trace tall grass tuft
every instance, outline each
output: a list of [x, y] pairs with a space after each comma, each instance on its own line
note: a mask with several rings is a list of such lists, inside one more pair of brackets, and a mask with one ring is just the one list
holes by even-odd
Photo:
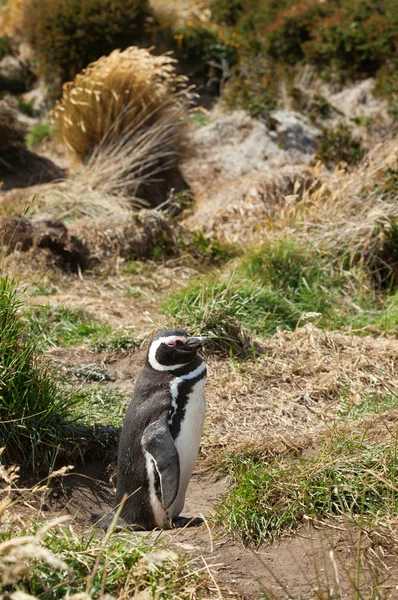
[[66, 394], [59, 385], [59, 379], [49, 363], [45, 363], [40, 357], [40, 338], [32, 335], [19, 314], [22, 304], [18, 296], [18, 289], [15, 283], [6, 276], [0, 279], [0, 447], [6, 447], [3, 456], [6, 461], [16, 461], [37, 471], [51, 466], [58, 454], [67, 443], [78, 423], [77, 410], [78, 399]]
[[53, 114], [59, 133], [73, 157], [85, 163], [84, 176], [96, 190], [100, 188], [103, 193], [131, 193], [142, 183], [173, 167], [177, 162], [181, 146], [183, 120], [192, 99], [191, 89], [186, 86], [186, 79], [176, 74], [175, 60], [166, 55], [154, 56], [148, 50], [131, 47], [122, 52], [117, 50], [91, 64], [77, 76], [73, 82], [64, 85], [62, 98], [55, 107]]

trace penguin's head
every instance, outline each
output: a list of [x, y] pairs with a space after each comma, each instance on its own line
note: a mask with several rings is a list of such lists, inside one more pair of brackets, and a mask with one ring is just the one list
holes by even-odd
[[184, 329], [167, 329], [154, 335], [149, 346], [147, 359], [152, 368], [159, 371], [173, 371], [193, 361], [199, 349], [203, 346], [207, 339], [204, 337], [196, 337], [189, 335]]

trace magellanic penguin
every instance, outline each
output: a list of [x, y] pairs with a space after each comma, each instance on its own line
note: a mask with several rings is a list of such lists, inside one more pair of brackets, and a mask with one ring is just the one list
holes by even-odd
[[178, 518], [184, 506], [186, 490], [193, 471], [199, 449], [204, 421], [206, 405], [204, 390], [206, 373], [206, 363], [197, 353], [207, 338], [190, 336], [184, 329], [168, 329], [155, 335], [150, 342], [146, 363], [137, 380], [133, 396], [124, 420], [119, 446], [118, 455], [116, 505], [127, 495], [120, 516], [125, 523], [145, 529], [161, 528], [168, 529], [181, 523]]

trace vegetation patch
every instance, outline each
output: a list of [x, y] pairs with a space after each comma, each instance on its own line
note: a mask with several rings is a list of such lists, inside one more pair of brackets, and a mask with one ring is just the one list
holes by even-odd
[[89, 343], [91, 349], [98, 352], [109, 350], [126, 350], [135, 346], [136, 342], [133, 338], [130, 330], [126, 328], [115, 330], [109, 325], [96, 321], [84, 309], [73, 309], [60, 305], [54, 307], [46, 306], [37, 306], [26, 313], [33, 331], [40, 339], [43, 346], [69, 346]]
[[68, 445], [73, 434], [82, 422], [80, 400], [66, 391], [61, 385], [60, 379], [51, 365], [42, 361], [40, 357], [41, 341], [36, 331], [29, 329], [19, 313], [22, 306], [15, 283], [6, 276], [0, 279], [0, 419], [0, 447], [5, 447], [4, 457], [6, 461], [15, 460], [35, 470], [51, 466], [58, 453]]
[[353, 137], [346, 125], [340, 125], [335, 129], [324, 128], [319, 137], [319, 146], [315, 158], [322, 161], [327, 167], [331, 168], [337, 166], [340, 162], [344, 162], [350, 165], [354, 165], [359, 163], [365, 155], [365, 150], [362, 145], [361, 140]]
[[240, 337], [245, 329], [253, 334], [264, 336], [273, 334], [279, 328], [291, 330], [311, 319], [316, 319], [317, 324], [336, 328], [342, 326], [350, 309], [342, 304], [342, 292], [348, 275], [333, 269], [328, 258], [309, 246], [303, 246], [292, 240], [281, 239], [248, 252], [241, 258], [232, 274], [216, 278], [211, 275], [180, 290], [168, 298], [164, 306], [164, 312], [178, 323], [185, 323], [188, 328], [210, 336], [219, 350], [240, 354], [242, 342], [234, 343], [234, 336]]
[[[397, 88], [395, 72], [398, 58], [396, 45], [394, 41], [397, 24], [397, 18], [393, 0], [358, 2], [354, 3], [349, 0], [326, 2], [287, 0], [277, 3], [271, 0], [251, 0], [247, 2], [214, 0], [211, 7], [215, 28], [223, 26], [223, 40], [234, 34], [239, 42], [229, 66], [236, 64], [231, 80], [225, 90], [224, 98], [229, 105], [245, 108], [255, 115], [272, 108], [272, 96], [277, 99], [281, 80], [293, 92], [295, 76], [302, 65], [311, 64], [324, 80], [343, 83], [353, 79], [377, 76], [377, 92], [392, 99], [396, 98]], [[267, 100], [260, 100], [262, 91]], [[256, 68], [261, 62], [262, 68]]]
[[342, 407], [340, 413], [344, 418], [352, 420], [361, 418], [369, 414], [376, 414], [391, 410], [398, 408], [398, 394], [391, 392], [377, 393], [369, 391], [361, 394], [361, 396], [355, 395], [349, 400], [343, 400]]
[[116, 427], [121, 427], [124, 416], [128, 405], [131, 399], [131, 392], [120, 392], [105, 385], [95, 385], [76, 393], [76, 397], [84, 408], [84, 418], [88, 425], [108, 425]]
[[[26, 141], [27, 147], [31, 149], [33, 148], [42, 142], [50, 138], [52, 133], [52, 129], [50, 125], [45, 123], [36, 123], [30, 132], [27, 136]], [[25, 103], [23, 106], [25, 112], [29, 109], [29, 104]]]
[[14, 537], [9, 533], [0, 533], [0, 592], [8, 594], [19, 591], [31, 597], [47, 600], [60, 600], [75, 594], [85, 598], [109, 596], [131, 598], [140, 593], [157, 598], [181, 597], [192, 587], [201, 588], [204, 582], [186, 564], [184, 558], [157, 543], [149, 543], [141, 537], [120, 533], [108, 534], [104, 540], [93, 534], [84, 536], [77, 534], [71, 526], [55, 531], [54, 526], [66, 519], [61, 517], [39, 529], [37, 526], [20, 537]]
[[34, 50], [42, 71], [54, 77], [54, 72], [58, 72], [63, 81], [68, 81], [89, 64], [115, 48], [124, 48], [141, 39], [144, 22], [149, 13], [147, 0], [87, 0], [83, 3], [67, 0], [56, 2], [49, 0], [27, 0], [23, 5], [21, 27]]
[[302, 523], [305, 516], [320, 519], [343, 515], [362, 520], [371, 515], [373, 521], [397, 517], [398, 501], [396, 493], [397, 459], [397, 444], [395, 439], [386, 444], [372, 443], [364, 437], [350, 437], [336, 432], [318, 450], [315, 455], [307, 458], [290, 456], [267, 462], [250, 453], [230, 456], [224, 463], [224, 469], [234, 481], [231, 491], [222, 500], [216, 511], [215, 518], [217, 522], [222, 523], [227, 531], [239, 534], [245, 544], [252, 542], [258, 544], [266, 540], [272, 540], [285, 531], [293, 531]]

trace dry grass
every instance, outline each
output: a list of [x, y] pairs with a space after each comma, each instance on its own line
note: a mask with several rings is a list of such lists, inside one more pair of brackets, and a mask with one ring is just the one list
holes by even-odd
[[182, 24], [186, 21], [194, 18], [206, 23], [211, 17], [211, 12], [208, 7], [209, 1], [207, 0], [150, 0], [150, 5], [156, 16], [162, 25], [175, 27]]
[[381, 194], [371, 192], [384, 170], [398, 168], [398, 135], [375, 146], [355, 170], [348, 172], [338, 167], [330, 176], [318, 164], [314, 172], [318, 182], [308, 189], [298, 202], [291, 203], [283, 208], [279, 218], [274, 226], [276, 230], [293, 231], [296, 236], [306, 240], [310, 239], [319, 245], [330, 250], [348, 249], [354, 254], [372, 253], [371, 243], [377, 244], [377, 240], [372, 236], [377, 225], [398, 218], [398, 206], [395, 198], [386, 198]]
[[[123, 51], [115, 50], [108, 56], [102, 57], [78, 74], [73, 82], [66, 83], [63, 88], [63, 96], [52, 112], [60, 134], [67, 147], [74, 156], [80, 160], [90, 159], [89, 168], [100, 161], [104, 153], [108, 160], [115, 159], [115, 155], [126, 157], [127, 146], [135, 139], [135, 153], [154, 151], [156, 146], [152, 138], [159, 138], [159, 143], [163, 144], [166, 140], [165, 135], [174, 137], [167, 148], [168, 152], [178, 139], [182, 117], [191, 99], [191, 92], [186, 86], [186, 79], [176, 75], [175, 60], [167, 55], [155, 56], [145, 49], [130, 47]], [[112, 168], [103, 176], [118, 179], [120, 172], [114, 173], [116, 160], [112, 160]], [[141, 170], [148, 169], [152, 164], [140, 161]], [[148, 135], [147, 130], [153, 125], [152, 134]], [[107, 165], [101, 163], [102, 168]], [[163, 153], [163, 157], [169, 156]]]
[[281, 332], [265, 343], [265, 355], [252, 362], [238, 365], [232, 361], [210, 360], [207, 386], [209, 403], [203, 448], [206, 462], [213, 463], [218, 452], [252, 444], [274, 453], [297, 447], [306, 447], [326, 428], [331, 426], [338, 415], [343, 403], [354, 404], [362, 393], [396, 392], [398, 388], [398, 378], [395, 366], [398, 358], [398, 341], [381, 338], [355, 337], [337, 332], [323, 332], [311, 325], [307, 325], [292, 332]]

